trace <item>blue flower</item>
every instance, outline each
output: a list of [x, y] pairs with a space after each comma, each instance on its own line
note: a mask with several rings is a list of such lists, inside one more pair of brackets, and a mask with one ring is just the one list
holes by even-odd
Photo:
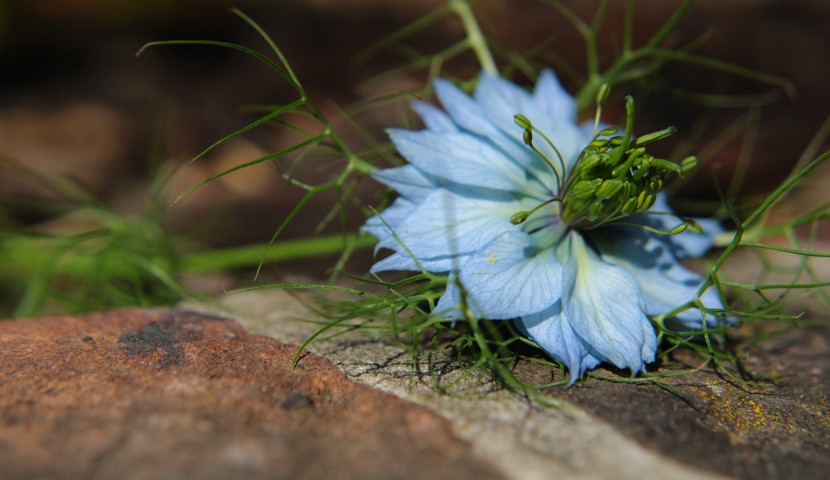
[[[616, 129], [606, 129], [597, 136], [593, 123], [578, 125], [576, 105], [551, 71], [543, 71], [532, 93], [496, 76], [483, 73], [472, 98], [442, 79], [433, 85], [444, 110], [422, 102], [412, 104], [427, 128], [420, 131], [393, 129], [388, 134], [408, 165], [375, 172], [374, 178], [400, 194], [390, 207], [368, 220], [363, 229], [378, 238], [377, 248], [394, 252], [371, 267], [374, 272], [394, 270], [427, 271], [450, 275], [447, 288], [433, 314], [458, 319], [462, 295], [474, 316], [494, 320], [513, 320], [520, 330], [569, 369], [569, 383], [604, 361], [636, 374], [655, 358], [658, 340], [649, 317], [664, 314], [696, 298], [704, 279], [677, 263], [679, 258], [699, 256], [709, 249], [718, 227], [714, 221], [699, 221], [705, 232], [666, 234], [678, 224], [660, 191], [663, 173], [680, 168], [645, 154], [646, 135], [633, 141], [627, 124], [627, 137], [610, 138]], [[691, 307], [673, 319], [684, 329], [698, 330], [717, 319]], [[710, 288], [699, 300], [709, 309], [723, 308], [717, 292]]]

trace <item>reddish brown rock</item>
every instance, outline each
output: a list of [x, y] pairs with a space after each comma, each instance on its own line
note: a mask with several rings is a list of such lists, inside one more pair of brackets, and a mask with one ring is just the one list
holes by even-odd
[[503, 478], [491, 466], [472, 456], [469, 445], [454, 436], [447, 421], [431, 411], [398, 398], [351, 382], [326, 359], [305, 352], [296, 368], [289, 367], [298, 347], [247, 333], [235, 322], [183, 310], [126, 310], [75, 317], [57, 316], [34, 320], [0, 322], [0, 478], [123, 479], [152, 478], [340, 478], [380, 479], [399, 478]]

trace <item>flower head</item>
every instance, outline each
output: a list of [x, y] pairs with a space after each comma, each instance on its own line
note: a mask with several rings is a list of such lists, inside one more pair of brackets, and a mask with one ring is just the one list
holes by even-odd
[[[472, 98], [445, 80], [436, 80], [434, 89], [445, 111], [420, 101], [412, 105], [427, 127], [420, 131], [390, 129], [390, 138], [409, 164], [376, 172], [373, 177], [400, 193], [395, 202], [380, 214], [369, 219], [363, 229], [379, 238], [378, 247], [394, 252], [371, 267], [375, 271], [424, 269], [450, 275], [448, 286], [433, 314], [458, 319], [462, 295], [473, 315], [493, 320], [513, 320], [518, 328], [569, 369], [571, 384], [586, 370], [605, 362], [637, 373], [656, 357], [657, 337], [649, 317], [664, 314], [696, 298], [704, 279], [678, 264], [678, 258], [701, 255], [711, 246], [717, 223], [701, 219], [689, 230], [673, 216], [660, 190], [667, 173], [680, 173], [694, 164], [690, 159], [678, 165], [648, 155], [645, 145], [672, 133], [669, 129], [632, 139], [633, 102], [629, 102], [629, 120], [623, 135], [608, 127], [597, 132], [594, 124], [576, 124], [576, 106], [551, 71], [543, 71], [532, 93], [494, 75], [483, 74]], [[698, 329], [715, 319], [692, 307], [675, 316], [684, 328]], [[708, 308], [722, 308], [718, 295], [710, 288], [699, 300]]]

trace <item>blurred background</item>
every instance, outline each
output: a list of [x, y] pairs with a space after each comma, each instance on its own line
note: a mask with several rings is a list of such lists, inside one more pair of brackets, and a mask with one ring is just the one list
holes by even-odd
[[[183, 39], [221, 40], [267, 49], [253, 30], [227, 11], [235, 6], [260, 23], [281, 48], [315, 103], [340, 125], [356, 151], [365, 147], [365, 139], [345, 122], [340, 110], [386, 95], [424, 87], [426, 72], [378, 77], [419, 55], [442, 50], [464, 38], [459, 21], [450, 17], [406, 41], [360, 62], [361, 52], [445, 2], [438, 0], [178, 0], [0, 0], [0, 240], [0, 317], [176, 301], [188, 290], [215, 292], [251, 284], [256, 265], [220, 271], [187, 272], [179, 269], [182, 252], [265, 244], [304, 192], [284, 182], [271, 164], [259, 164], [206, 185], [172, 206], [172, 200], [198, 181], [296, 142], [291, 131], [265, 124], [188, 165], [184, 164], [219, 138], [258, 118], [249, 106], [285, 104], [297, 97], [284, 80], [251, 58], [232, 50], [202, 46], [153, 48], [137, 58], [136, 53], [147, 41]], [[689, 213], [700, 213], [717, 196], [715, 184], [726, 185], [745, 168], [746, 180], [739, 192], [749, 205], [790, 173], [830, 113], [830, 3], [825, 0], [699, 0], [667, 39], [666, 46], [696, 45], [695, 53], [789, 80], [792, 90], [746, 78], [673, 62], [630, 89], [638, 95], [638, 129], [651, 132], [673, 124], [719, 167], [696, 176], [682, 191]], [[496, 53], [537, 51], [539, 61], [555, 66], [568, 91], [575, 92], [585, 68], [584, 44], [573, 25], [549, 3], [527, 0], [487, 0], [475, 3], [475, 12]], [[152, 279], [113, 266], [124, 285], [106, 277], [108, 270], [96, 267], [100, 279], [55, 266], [58, 258], [104, 226], [108, 234], [88, 252], [131, 252], [154, 261], [142, 266]], [[681, 3], [667, 0], [636, 0], [635, 46], [647, 40]], [[354, 117], [367, 132], [381, 140], [383, 128], [401, 125], [406, 103], [382, 103]], [[618, 52], [624, 1], [612, 1], [600, 42], [601, 64], [608, 65]], [[323, 279], [335, 256], [266, 267], [260, 282], [293, 273]], [[332, 205], [334, 195], [322, 195], [280, 238], [307, 238]], [[446, 72], [472, 79], [478, 67], [472, 54], [445, 64]], [[367, 204], [379, 204], [380, 186], [366, 180], [357, 191]], [[563, 1], [587, 21], [597, 9], [598, 1]], [[819, 184], [797, 198], [805, 205], [823, 203], [828, 197]], [[350, 266], [351, 273], [363, 274], [370, 264], [371, 252], [362, 252]], [[609, 102], [607, 119], [620, 118], [622, 104]], [[668, 156], [679, 138], [658, 147]], [[361, 223], [359, 211], [350, 221], [355, 228]], [[307, 172], [325, 179], [326, 170]], [[337, 224], [319, 234], [337, 233]], [[71, 242], [51, 241], [71, 234]]]

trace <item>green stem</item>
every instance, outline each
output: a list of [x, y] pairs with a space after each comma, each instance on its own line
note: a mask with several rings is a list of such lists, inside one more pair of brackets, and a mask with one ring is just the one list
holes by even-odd
[[468, 42], [475, 53], [483, 70], [492, 75], [499, 75], [494, 60], [469, 4], [464, 0], [451, 0], [450, 5], [451, 7], [459, 17], [467, 34]]
[[[305, 259], [321, 255], [340, 253], [344, 247], [344, 239], [341, 234], [311, 238], [275, 242], [270, 245], [251, 245], [196, 253], [186, 256], [183, 260], [182, 269], [189, 273], [202, 273], [212, 271], [219, 271], [237, 267], [255, 266], [261, 263], [291, 260]], [[349, 237], [355, 241], [354, 248], [367, 248], [373, 245], [376, 241], [373, 237], [366, 235]]]

